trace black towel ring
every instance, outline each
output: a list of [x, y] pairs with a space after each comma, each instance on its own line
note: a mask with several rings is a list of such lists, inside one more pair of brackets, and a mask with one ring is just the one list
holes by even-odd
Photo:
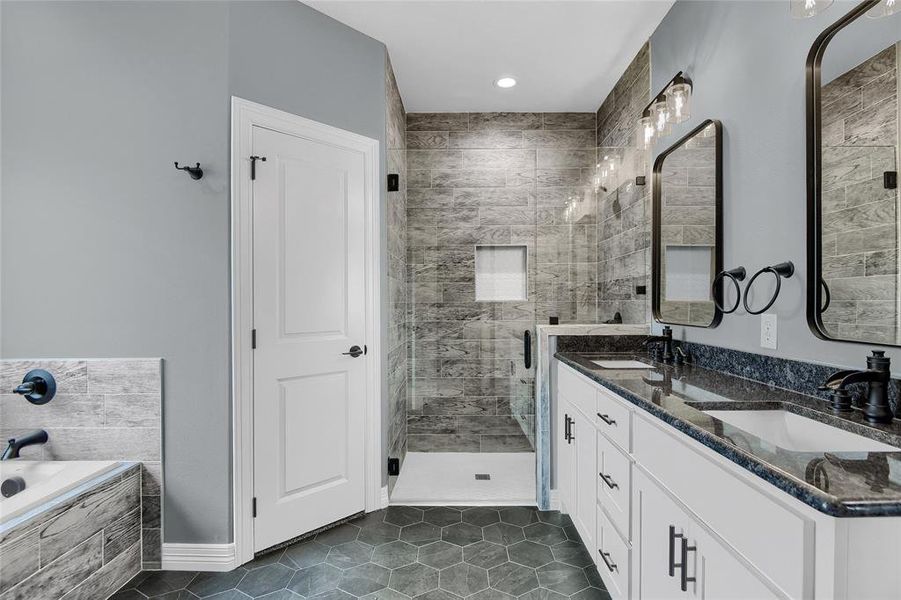
[[[719, 272], [715, 277], [711, 286], [711, 293], [714, 304], [723, 314], [730, 314], [736, 311], [741, 303], [741, 289], [739, 283], [746, 278], [746, 269], [742, 266]], [[729, 310], [725, 309], [718, 300], [716, 290], [718, 284], [725, 278], [730, 279], [735, 287], [737, 297], [734, 306]]]
[[[789, 278], [793, 276], [794, 272], [794, 267], [793, 262], [790, 261], [766, 267], [754, 274], [747, 284], [743, 301], [745, 310], [748, 314], [755, 315], [761, 314], [770, 308], [775, 302], [781, 290], [781, 284], [782, 278]], [[748, 298], [750, 289], [757, 278], [764, 273], [771, 273], [775, 275], [776, 281], [776, 289], [771, 299], [762, 309], [755, 311], [750, 308], [748, 304]]]
[[824, 313], [829, 308], [831, 301], [831, 293], [829, 288], [825, 280], [821, 277], [820, 281], [824, 294], [824, 304], [820, 309], [820, 313]]

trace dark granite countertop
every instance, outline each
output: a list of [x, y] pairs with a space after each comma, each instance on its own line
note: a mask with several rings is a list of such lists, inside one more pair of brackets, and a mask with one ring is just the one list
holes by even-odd
[[[706, 414], [703, 410], [783, 409], [901, 449], [901, 420], [885, 425], [869, 425], [858, 410], [841, 417], [833, 414], [826, 403], [820, 399], [692, 365], [673, 366], [656, 363], [639, 354], [599, 354], [559, 352], [554, 357], [620, 396], [820, 512], [838, 517], [901, 516], [901, 450], [894, 452], [813, 452], [782, 448], [740, 428]], [[601, 359], [634, 359], [649, 363], [648, 369], [603, 369], [590, 361]]]

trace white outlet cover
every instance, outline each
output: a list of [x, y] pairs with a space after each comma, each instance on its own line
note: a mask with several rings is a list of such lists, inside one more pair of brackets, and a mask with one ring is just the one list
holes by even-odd
[[760, 336], [760, 345], [762, 348], [777, 349], [777, 315], [769, 313], [761, 315]]

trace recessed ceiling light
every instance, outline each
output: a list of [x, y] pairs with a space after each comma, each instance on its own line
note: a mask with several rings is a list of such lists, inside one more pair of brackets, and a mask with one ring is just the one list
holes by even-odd
[[514, 87], [517, 83], [516, 79], [512, 77], [502, 77], [495, 81], [495, 85], [500, 88], [510, 88]]

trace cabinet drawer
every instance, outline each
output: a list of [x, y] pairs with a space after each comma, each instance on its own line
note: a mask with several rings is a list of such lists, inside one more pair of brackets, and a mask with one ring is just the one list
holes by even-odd
[[597, 433], [597, 465], [598, 469], [597, 486], [597, 496], [598, 502], [603, 507], [611, 521], [625, 539], [631, 540], [630, 530], [631, 512], [631, 462], [627, 455], [614, 445], [603, 434]]
[[704, 523], [761, 572], [766, 574], [786, 595], [794, 598], [809, 597], [813, 578], [813, 543], [814, 523], [772, 495], [746, 481], [738, 466], [720, 463], [710, 450], [680, 433], [671, 433], [665, 430], [667, 425], [654, 423], [644, 416], [635, 418], [634, 429], [635, 460], [667, 488]]
[[607, 518], [603, 510], [597, 509], [597, 527], [595, 560], [598, 571], [611, 597], [615, 600], [627, 600], [630, 596], [630, 579], [631, 549], [629, 544], [622, 539], [614, 527]]
[[595, 421], [599, 431], [605, 434], [622, 449], [628, 453], [632, 451], [631, 438], [631, 417], [632, 411], [625, 405], [623, 400], [616, 397], [613, 393], [603, 389], [596, 389], [596, 404]]
[[569, 367], [561, 364], [558, 370], [558, 394], [586, 416], [593, 419], [596, 411], [596, 393], [597, 387], [586, 378]]

